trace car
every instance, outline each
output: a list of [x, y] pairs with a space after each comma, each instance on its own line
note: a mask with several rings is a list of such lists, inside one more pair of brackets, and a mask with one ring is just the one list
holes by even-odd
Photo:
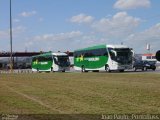
[[156, 61], [143, 61], [144, 65], [144, 70], [148, 71], [146, 70], [148, 69], [152, 69], [154, 72], [156, 69]]
[[138, 61], [134, 61], [133, 66], [134, 71], [138, 70], [136, 69], [141, 69], [143, 72], [144, 70], [145, 65], [143, 61], [139, 60]]
[[148, 69], [152, 69], [154, 72], [156, 69], [156, 62], [154, 61], [147, 61], [137, 60], [139, 61], [134, 61], [133, 67], [134, 71], [138, 70], [139, 69], [143, 71], [147, 71]]

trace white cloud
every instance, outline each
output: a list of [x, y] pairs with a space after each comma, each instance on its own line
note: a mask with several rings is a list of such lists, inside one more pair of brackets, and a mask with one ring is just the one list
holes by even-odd
[[25, 32], [26, 28], [27, 27], [22, 26], [18, 26], [12, 29], [13, 33], [13, 35], [16, 34], [14, 35], [21, 34], [23, 32]]
[[[73, 40], [72, 43], [75, 46], [77, 46], [77, 48], [84, 47], [92, 45], [105, 43], [110, 44], [119, 44], [125, 40], [130, 34], [134, 34], [135, 33], [137, 28], [141, 22], [142, 20], [139, 18], [128, 15], [127, 12], [119, 12], [114, 15], [110, 15], [108, 19], [108, 17], [101, 18], [100, 20], [95, 20], [93, 19], [91, 23], [85, 27], [89, 27], [91, 31], [87, 33], [87, 32], [82, 36], [78, 39]], [[74, 17], [78, 19], [72, 19], [76, 22], [74, 23], [84, 23], [81, 21], [79, 21], [81, 17]], [[89, 16], [92, 18], [95, 18], [91, 16]]]
[[72, 39], [78, 37], [82, 35], [82, 32], [78, 31], [73, 31], [71, 32], [66, 33], [52, 34], [46, 34], [34, 37], [34, 41], [55, 41], [59, 42], [61, 40], [65, 40]]
[[121, 9], [121, 10], [128, 9], [132, 9], [144, 7], [147, 8], [145, 7], [150, 7], [151, 3], [150, 0], [119, 0], [114, 4], [114, 8]]
[[0, 32], [0, 39], [8, 38], [9, 34], [9, 31], [3, 30], [1, 31]]
[[30, 11], [32, 12], [22, 12], [20, 15], [20, 16], [25, 17], [29, 17], [34, 15], [38, 12], [34, 11]]
[[130, 16], [125, 12], [119, 12], [116, 14], [111, 18], [103, 18], [98, 21], [95, 21], [92, 25], [91, 27], [96, 31], [101, 33], [106, 34], [107, 37], [114, 38], [116, 37], [121, 38], [125, 37], [130, 34], [134, 32], [134, 31], [138, 26], [140, 24], [141, 20], [140, 18], [135, 18], [137, 17]]
[[[28, 40], [27, 41], [25, 45], [31, 50], [37, 50], [37, 49], [45, 51], [49, 50], [56, 51], [60, 50], [63, 51], [70, 50], [72, 51], [78, 48], [82, 48], [93, 45], [105, 43], [110, 44], [119, 44], [122, 42], [127, 45], [131, 47], [137, 52], [135, 53], [144, 53], [145, 51], [146, 43], [150, 43], [151, 44], [151, 48], [154, 48], [154, 50], [159, 48], [160, 40], [159, 41], [160, 35], [160, 24], [157, 24], [154, 26], [141, 32], [136, 32], [138, 27], [142, 20], [141, 19], [127, 14], [127, 12], [119, 12], [114, 15], [109, 17], [110, 18], [102, 18], [99, 20], [92, 20], [91, 24], [90, 24], [85, 27], [90, 27], [91, 29], [90, 28], [91, 31], [85, 33], [85, 34], [80, 31], [75, 31], [63, 33], [53, 34], [45, 34], [33, 37]], [[81, 22], [75, 22], [79, 24]], [[39, 46], [36, 49], [35, 46]]]
[[[22, 26], [16, 26], [18, 27], [13, 27], [12, 31], [13, 43], [13, 51], [25, 50], [24, 49], [24, 40], [26, 33], [26, 28]], [[0, 49], [3, 50], [9, 50], [10, 48], [9, 44], [10, 40], [10, 29], [3, 29], [5, 30], [0, 30]]]
[[73, 46], [74, 41], [76, 41], [76, 40], [81, 38], [83, 34], [82, 32], [78, 31], [73, 31], [69, 32], [56, 34], [47, 34], [36, 36], [27, 40], [27, 42], [25, 44], [26, 47], [32, 50], [35, 50], [35, 46], [39, 46], [37, 47], [41, 50], [47, 51], [50, 50], [55, 51], [53, 50], [57, 51], [62, 50], [60, 51], [72, 50], [70, 49], [74, 50], [72, 49], [78, 46], [77, 45], [75, 46], [76, 45]]
[[[33, 37], [27, 40], [25, 44], [25, 46], [31, 50], [32, 51], [55, 51], [53, 52], [60, 51], [65, 51], [70, 50], [68, 51], [73, 51], [77, 49], [86, 47], [98, 44], [106, 43], [107, 39], [105, 38], [100, 38], [96, 35], [98, 34], [90, 33], [83, 33], [79, 31], [73, 31], [71, 32], [55, 34], [46, 34], [38, 36]], [[36, 46], [38, 47], [35, 47]]]
[[80, 15], [73, 16], [70, 20], [70, 22], [76, 23], [80, 23], [78, 24], [83, 23], [90, 23], [95, 19], [91, 16], [90, 16], [83, 14], [78, 14]]
[[39, 22], [43, 22], [44, 20], [45, 19], [41, 17], [40, 19], [39, 17]]
[[160, 49], [159, 44], [160, 46], [160, 23], [159, 23], [155, 25], [150, 28], [143, 31], [139, 33], [133, 34], [129, 36], [128, 37], [125, 42], [130, 45], [131, 45], [135, 48], [137, 48], [137, 51], [142, 51], [144, 54], [144, 52], [146, 49], [146, 45], [147, 43], [151, 44], [151, 48], [154, 53], [155, 51]]
[[122, 42], [127, 45], [134, 48], [133, 49], [137, 52], [135, 53], [144, 53], [146, 52], [145, 49], [147, 43], [150, 43], [151, 45], [152, 51], [155, 51], [159, 49], [160, 41], [160, 23], [146, 30], [141, 32], [137, 32], [137, 29], [142, 21], [140, 18], [134, 17], [127, 14], [127, 12], [119, 12], [114, 15], [108, 18], [102, 18], [99, 20], [93, 20], [91, 25], [86, 27], [91, 27], [92, 29], [91, 33], [87, 33], [83, 34], [80, 39], [74, 40], [73, 44], [79, 48], [80, 48], [93, 45], [96, 44], [100, 44], [104, 43], [111, 44], [119, 44]]
[[18, 19], [13, 19], [13, 22], [17, 23], [21, 21]]
[[[20, 34], [26, 30], [26, 28], [22, 26], [18, 26], [12, 29], [12, 33], [13, 37], [16, 37]], [[1, 30], [0, 33], [0, 39], [4, 39], [9, 38], [10, 34], [10, 29], [6, 29], [8, 30]]]

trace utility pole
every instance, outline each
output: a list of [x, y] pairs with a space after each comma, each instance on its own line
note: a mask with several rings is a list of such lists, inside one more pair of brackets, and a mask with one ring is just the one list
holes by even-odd
[[151, 46], [148, 42], [147, 44], [147, 48], [145, 48], [149, 51], [147, 52], [150, 53], [150, 50]]
[[11, 0], [10, 1], [10, 69], [12, 73], [13, 69], [13, 62], [12, 49], [12, 11]]

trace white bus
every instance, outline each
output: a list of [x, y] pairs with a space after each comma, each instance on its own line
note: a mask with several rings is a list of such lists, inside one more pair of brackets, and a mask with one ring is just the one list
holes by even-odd
[[99, 45], [90, 47], [77, 50], [74, 51], [74, 66], [75, 70], [81, 70], [82, 72], [93, 71], [97, 71], [104, 70], [109, 72], [113, 70], [118, 70], [122, 72], [127, 69], [132, 69], [133, 63], [133, 53], [132, 49], [124, 45], [109, 45], [103, 44], [105, 45]]
[[46, 53], [38, 55], [32, 57], [32, 71], [63, 71], [61, 72], [69, 71], [70, 67], [70, 64], [68, 55], [65, 53], [58, 53], [48, 52], [50, 53]]

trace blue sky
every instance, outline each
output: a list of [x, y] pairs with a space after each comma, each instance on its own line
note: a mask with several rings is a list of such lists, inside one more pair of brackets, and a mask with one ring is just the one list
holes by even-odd
[[[106, 43], [107, 44], [118, 44], [123, 43], [134, 49], [136, 53], [143, 53], [147, 52], [146, 47], [146, 43], [151, 44], [151, 50], [153, 53], [160, 49], [160, 12], [159, 14], [160, 8], [160, 0], [22, 0], [24, 1], [16, 0], [12, 0], [12, 12], [13, 34], [13, 51], [59, 51], [72, 51], [76, 49], [83, 48], [89, 46]], [[0, 51], [9, 51], [9, 0], [0, 0]]]

